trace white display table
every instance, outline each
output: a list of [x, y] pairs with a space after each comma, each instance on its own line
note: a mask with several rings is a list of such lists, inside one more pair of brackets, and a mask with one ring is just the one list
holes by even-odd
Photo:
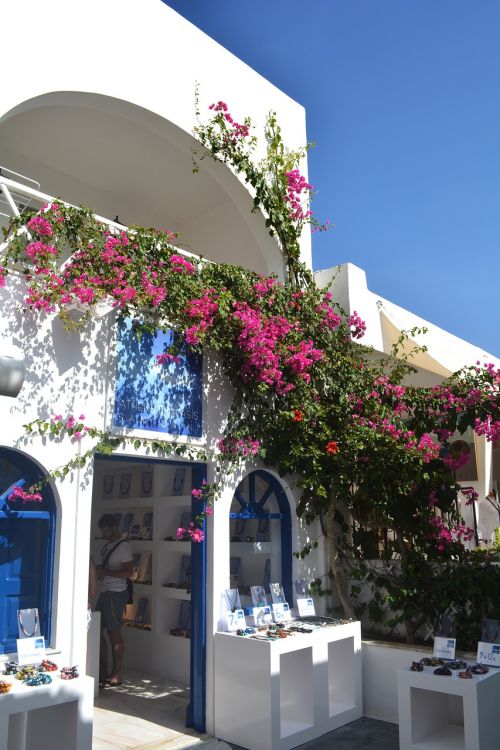
[[487, 675], [475, 675], [470, 679], [459, 679], [457, 671], [450, 677], [433, 675], [433, 668], [423, 672], [413, 672], [409, 669], [398, 671], [398, 693], [400, 750], [500, 750], [500, 725], [498, 721], [500, 702], [500, 670], [491, 670]]
[[262, 641], [226, 633], [216, 633], [215, 639], [215, 736], [251, 750], [287, 750], [324, 734], [362, 716], [361, 649], [360, 623], [356, 622], [317, 630], [310, 634], [297, 634], [275, 641]]
[[1, 676], [2, 680], [14, 682], [10, 693], [0, 694], [0, 749], [6, 750], [92, 750], [93, 700], [93, 679], [85, 676], [72, 680], [61, 680], [58, 673], [53, 673], [53, 683], [45, 686], [28, 687], [11, 676]]

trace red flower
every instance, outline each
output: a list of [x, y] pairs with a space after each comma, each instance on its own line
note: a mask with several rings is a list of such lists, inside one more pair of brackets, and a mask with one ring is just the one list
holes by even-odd
[[326, 446], [326, 452], [332, 455], [333, 455], [339, 452], [339, 447], [337, 442], [335, 441], [329, 441]]
[[293, 420], [295, 422], [299, 422], [303, 421], [303, 414], [299, 409], [295, 409], [294, 411]]

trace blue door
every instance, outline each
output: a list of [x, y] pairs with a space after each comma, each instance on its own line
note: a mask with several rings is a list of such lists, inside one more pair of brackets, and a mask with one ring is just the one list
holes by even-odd
[[43, 475], [39, 468], [23, 454], [6, 448], [0, 448], [0, 653], [13, 653], [16, 649], [16, 640], [18, 636], [17, 610], [36, 607], [39, 611], [41, 632], [50, 643], [52, 574], [54, 531], [54, 502], [50, 487], [45, 487], [42, 492], [42, 501], [24, 504], [20, 501], [8, 502], [8, 496], [13, 485], [23, 485], [26, 489], [41, 479]]

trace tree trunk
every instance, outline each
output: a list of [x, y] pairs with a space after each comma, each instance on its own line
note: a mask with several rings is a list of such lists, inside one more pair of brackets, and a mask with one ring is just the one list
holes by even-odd
[[355, 618], [355, 614], [349, 594], [349, 585], [347, 576], [336, 543], [335, 503], [336, 499], [333, 491], [330, 496], [330, 502], [327, 515], [327, 546], [330, 569], [335, 581], [337, 592], [346, 617]]

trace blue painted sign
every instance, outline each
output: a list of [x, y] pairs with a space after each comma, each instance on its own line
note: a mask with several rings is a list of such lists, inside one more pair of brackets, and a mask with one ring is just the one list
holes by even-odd
[[118, 322], [114, 426], [197, 437], [202, 435], [202, 356], [185, 349], [180, 352], [178, 360], [157, 365], [157, 355], [163, 354], [174, 341], [174, 333], [158, 331], [154, 334], [144, 333], [139, 337], [134, 330], [130, 318]]

